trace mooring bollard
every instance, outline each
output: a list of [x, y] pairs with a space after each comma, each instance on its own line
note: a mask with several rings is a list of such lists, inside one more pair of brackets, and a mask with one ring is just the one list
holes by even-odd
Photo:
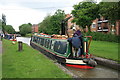
[[22, 41], [18, 41], [18, 51], [22, 51]]

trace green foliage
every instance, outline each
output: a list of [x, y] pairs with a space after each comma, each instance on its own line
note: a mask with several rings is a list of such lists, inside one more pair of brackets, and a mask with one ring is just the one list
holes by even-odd
[[4, 34], [5, 32], [5, 28], [4, 28], [6, 25], [6, 17], [3, 13], [2, 16], [2, 30]]
[[31, 37], [32, 35], [32, 33], [29, 33], [28, 35], [27, 33], [25, 37]]
[[93, 1], [89, 1], [91, 2], [81, 2], [78, 4], [73, 6], [74, 8], [74, 10], [72, 10], [72, 15], [73, 13], [74, 18], [73, 22], [77, 22], [75, 23], [77, 24], [83, 28], [85, 28], [87, 25], [89, 29], [92, 22], [92, 20], [97, 19], [95, 18], [100, 18], [100, 16], [102, 16], [108, 19], [110, 23], [114, 24], [116, 20], [119, 20], [120, 18], [120, 16], [117, 15], [120, 15], [120, 2], [101, 2], [98, 4], [97, 4]]
[[2, 15], [2, 24], [5, 24], [6, 26], [6, 17], [3, 13]]
[[5, 25], [4, 27], [4, 31], [10, 34], [14, 34], [15, 32], [14, 28], [10, 25]]
[[114, 42], [118, 43], [120, 39], [120, 36], [110, 34], [106, 34], [98, 32], [92, 32], [88, 33], [83, 34], [87, 36], [92, 36], [93, 38], [93, 40], [99, 41], [103, 41]]
[[59, 68], [55, 65], [53, 61], [49, 59], [38, 51], [25, 44], [23, 44], [23, 51], [19, 52], [18, 49], [18, 45], [17, 41], [16, 44], [12, 44], [12, 42], [8, 40], [3, 40], [3, 45], [4, 51], [2, 57], [3, 62], [2, 67], [2, 77], [5, 78], [32, 78], [30, 79], [35, 78], [52, 78], [50, 79], [55, 78], [71, 78], [70, 75], [69, 75], [64, 72]]
[[120, 16], [117, 15], [120, 15], [120, 1], [118, 2], [103, 2], [99, 3], [99, 8], [100, 6], [99, 12], [101, 15], [107, 18], [113, 23], [116, 21], [114, 20], [119, 20], [120, 18]]
[[[47, 29], [50, 25], [50, 20], [51, 16], [49, 15], [47, 16], [46, 16], [42, 22], [38, 24], [39, 28], [39, 32], [47, 33]], [[50, 31], [50, 30], [49, 29], [49, 31]]]
[[64, 11], [63, 11], [59, 9], [53, 14], [55, 15], [50, 16], [52, 15], [49, 15], [46, 17], [45, 18], [40, 24], [39, 22], [39, 32], [42, 32], [48, 34], [59, 34], [60, 33], [61, 25], [61, 21], [65, 18], [65, 14]]
[[2, 53], [0, 53], [0, 80], [2, 77]]
[[0, 30], [2, 30], [2, 20], [0, 18]]
[[6, 33], [13, 34], [15, 33], [15, 29], [10, 25], [6, 25], [6, 17], [3, 13], [2, 16], [2, 20], [0, 20], [0, 29], [2, 25], [2, 29], [3, 33], [8, 32]]
[[29, 24], [21, 24], [23, 25], [19, 26], [20, 33], [23, 37], [24, 36], [27, 34], [32, 32], [32, 24], [28, 23]]
[[97, 19], [95, 18], [99, 17], [98, 11], [99, 9], [99, 7], [97, 6], [98, 5], [93, 2], [81, 2], [77, 5], [72, 6], [74, 7], [74, 10], [72, 10], [72, 15], [73, 13], [74, 18], [73, 22], [77, 22], [75, 23], [83, 28], [87, 27], [85, 26], [90, 26], [92, 22], [92, 20]]

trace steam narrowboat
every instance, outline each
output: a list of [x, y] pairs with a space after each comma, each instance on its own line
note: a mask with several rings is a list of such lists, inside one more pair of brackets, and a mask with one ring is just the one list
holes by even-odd
[[[51, 35], [41, 34], [35, 34], [37, 35], [33, 35], [31, 38], [30, 45], [34, 48], [40, 51], [44, 54], [51, 58], [56, 60], [61, 63], [66, 64], [64, 65], [69, 66], [77, 68], [86, 69], [90, 69], [94, 68], [97, 64], [95, 60], [92, 57], [89, 50], [90, 44], [92, 38], [93, 37], [89, 36], [82, 37], [82, 49], [81, 47], [82, 51], [81, 49], [82, 54], [79, 56], [75, 57], [74, 54], [75, 51], [72, 46], [70, 42], [68, 42], [67, 38], [63, 37], [64, 36], [64, 34], [61, 38], [60, 35], [56, 37], [55, 35], [53, 38], [53, 34], [51, 37]], [[88, 39], [89, 38], [91, 39]]]

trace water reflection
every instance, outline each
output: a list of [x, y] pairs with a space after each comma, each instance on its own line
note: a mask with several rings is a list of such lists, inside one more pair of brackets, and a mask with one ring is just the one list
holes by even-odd
[[82, 78], [118, 78], [118, 71], [113, 69], [102, 66], [99, 65], [93, 69], [81, 69], [69, 67], [66, 66], [66, 68], [78, 76]]
[[30, 39], [32, 38], [22, 37], [17, 37], [17, 39], [16, 37], [17, 41], [22, 41], [24, 43], [28, 44], [30, 47]]

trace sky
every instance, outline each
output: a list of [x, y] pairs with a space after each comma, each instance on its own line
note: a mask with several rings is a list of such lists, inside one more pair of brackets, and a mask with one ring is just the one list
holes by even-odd
[[[42, 22], [42, 21], [44, 18], [45, 17], [49, 14], [52, 14], [50, 15], [54, 14], [54, 12], [58, 9], [64, 10], [66, 14], [72, 13], [71, 12], [72, 9], [73, 11], [73, 5], [77, 4], [83, 0], [1, 0], [0, 3], [0, 14], [2, 14], [2, 13], [6, 15], [7, 26], [8, 24], [13, 26], [13, 28], [17, 31], [19, 31], [19, 26], [26, 23], [38, 24], [38, 23]], [[1, 19], [1, 15], [0, 17]]]

